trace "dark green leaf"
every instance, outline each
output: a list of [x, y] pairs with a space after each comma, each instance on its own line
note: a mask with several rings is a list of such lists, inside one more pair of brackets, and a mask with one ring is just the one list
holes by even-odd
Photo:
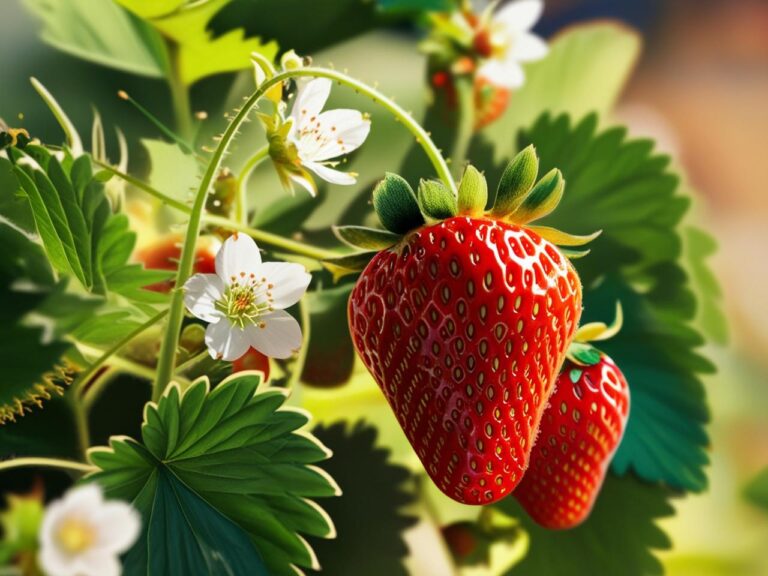
[[557, 531], [542, 528], [532, 522], [512, 496], [495, 505], [508, 514], [517, 516], [530, 537], [530, 548], [522, 562], [509, 571], [509, 575], [593, 576], [597, 575], [650, 576], [663, 574], [662, 565], [654, 555], [655, 551], [669, 549], [670, 540], [656, 524], [659, 519], [672, 515], [673, 509], [668, 502], [668, 495], [663, 488], [644, 484], [629, 476], [622, 478], [608, 475], [591, 515], [582, 525], [570, 530]]
[[561, 172], [557, 169], [551, 169], [534, 187], [514, 213], [514, 221], [521, 223], [526, 223], [535, 221], [553, 212], [558, 205], [562, 198], [565, 185]]
[[403, 234], [424, 224], [424, 219], [420, 210], [416, 196], [407, 181], [395, 174], [387, 173], [384, 179], [376, 187], [373, 192], [373, 203], [377, 214], [383, 226], [388, 230], [397, 234]]
[[488, 198], [488, 189], [486, 180], [482, 173], [473, 166], [469, 164], [465, 170], [460, 183], [458, 193], [458, 210], [460, 214], [478, 214], [484, 212]]
[[321, 574], [331, 574], [335, 576], [360, 576], [363, 565], [366, 576], [407, 576], [407, 572], [402, 560], [409, 553], [402, 533], [416, 522], [402, 510], [415, 499], [406, 487], [411, 475], [406, 468], [391, 463], [388, 450], [378, 447], [375, 428], [360, 422], [351, 426], [341, 423], [315, 428], [313, 433], [333, 451], [335, 457], [323, 464], [323, 468], [338, 482], [342, 491], [341, 497], [330, 501], [326, 507], [336, 525], [338, 534], [335, 540], [311, 540], [322, 568]]
[[271, 576], [294, 574], [292, 566], [318, 567], [311, 549], [298, 533], [328, 538], [334, 529], [326, 514], [306, 498], [337, 496], [338, 489], [330, 478], [312, 465], [328, 458], [329, 452], [311, 436], [298, 430], [309, 421], [305, 413], [282, 407], [286, 397], [280, 390], [266, 389], [256, 393], [262, 374], [243, 372], [230, 377], [210, 393], [207, 379], [199, 380], [182, 395], [176, 386], [170, 387], [157, 405], [148, 403], [142, 428], [143, 444], [125, 437], [112, 437], [109, 448], [91, 450], [90, 459], [100, 470], [88, 478], [99, 482], [110, 497], [131, 501], [145, 518], [144, 535], [126, 556], [126, 574], [163, 574], [174, 575], [224, 573], [227, 566], [233, 574], [257, 572], [259, 555]]
[[458, 212], [457, 198], [442, 182], [434, 180], [421, 180], [418, 190], [418, 201], [421, 212], [426, 219], [440, 220], [456, 216]]
[[499, 182], [492, 212], [495, 216], [502, 218], [515, 212], [521, 205], [533, 187], [539, 172], [539, 163], [537, 153], [533, 145], [529, 145], [515, 156], [505, 169]]
[[383, 230], [358, 226], [337, 226], [332, 229], [337, 237], [351, 247], [366, 250], [383, 250], [392, 246], [400, 241], [401, 236], [397, 234]]
[[712, 372], [712, 364], [695, 352], [704, 339], [693, 329], [697, 302], [681, 263], [682, 254], [679, 224], [691, 201], [678, 191], [679, 179], [668, 167], [670, 159], [655, 154], [649, 141], [627, 141], [624, 129], [611, 129], [598, 133], [596, 116], [591, 116], [574, 126], [565, 116], [554, 119], [544, 115], [519, 141], [521, 147], [535, 141], [543, 170], [559, 167], [569, 184], [558, 209], [544, 220], [549, 226], [582, 235], [602, 228], [604, 234], [590, 243], [591, 256], [575, 262], [585, 288], [583, 323], [613, 317], [616, 302], [621, 301], [626, 316], [621, 333], [601, 344], [601, 349], [615, 360], [627, 378], [632, 396], [632, 407], [625, 436], [613, 462], [613, 470], [623, 475], [632, 470], [645, 480], [663, 482], [677, 489], [701, 490], [705, 487], [708, 441], [705, 426], [709, 416], [700, 374]]

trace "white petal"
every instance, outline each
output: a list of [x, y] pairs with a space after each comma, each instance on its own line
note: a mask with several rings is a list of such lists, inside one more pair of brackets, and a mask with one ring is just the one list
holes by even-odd
[[226, 319], [214, 324], [209, 324], [206, 330], [205, 337], [205, 342], [212, 358], [219, 358], [228, 361], [232, 361], [236, 360], [245, 354], [249, 347], [249, 342], [245, 331], [238, 327], [232, 326]]
[[[77, 576], [120, 576], [122, 569], [119, 561], [117, 555], [105, 550], [95, 548], [77, 557]], [[55, 573], [50, 576], [57, 576]]]
[[141, 529], [141, 518], [138, 512], [127, 503], [118, 501], [108, 501], [103, 504], [93, 519], [98, 533], [98, 548], [119, 554], [129, 549], [139, 536]]
[[55, 545], [42, 545], [37, 558], [40, 565], [45, 573], [51, 576], [78, 576], [79, 568], [78, 563], [73, 561], [71, 556], [61, 553]]
[[64, 508], [68, 511], [75, 511], [82, 515], [83, 513], [88, 514], [98, 510], [103, 504], [103, 493], [101, 487], [95, 483], [90, 483], [70, 489], [65, 495], [63, 499]]
[[538, 60], [546, 56], [549, 50], [546, 42], [537, 36], [532, 34], [524, 33], [515, 39], [511, 48], [509, 56], [519, 62], [526, 62]]
[[339, 109], [324, 112], [318, 116], [318, 125], [320, 132], [320, 138], [311, 138], [303, 140], [300, 150], [300, 155], [304, 158], [311, 161], [325, 161], [352, 152], [362, 145], [370, 131], [371, 124], [360, 111], [349, 109]]
[[235, 279], [248, 276], [252, 273], [257, 274], [261, 264], [261, 256], [258, 247], [252, 238], [246, 234], [235, 233], [226, 240], [216, 256], [215, 268], [218, 275], [226, 284], [231, 283]]
[[349, 173], [342, 172], [314, 162], [304, 162], [303, 165], [308, 169], [314, 172], [317, 176], [326, 181], [334, 184], [343, 185], [354, 185], [357, 181], [356, 177]]
[[502, 7], [493, 18], [493, 21], [502, 24], [511, 31], [526, 31], [531, 29], [540, 18], [544, 8], [544, 3], [540, 0], [518, 0]]
[[281, 310], [277, 310], [261, 317], [260, 321], [264, 323], [264, 327], [250, 326], [247, 329], [250, 345], [266, 356], [280, 359], [292, 356], [300, 347], [302, 343], [302, 337], [300, 325], [290, 314]]
[[187, 309], [196, 317], [207, 322], [217, 322], [222, 316], [221, 312], [216, 309], [215, 304], [222, 296], [225, 290], [225, 285], [218, 275], [214, 274], [202, 274], [198, 273], [188, 279], [184, 286], [184, 299]]
[[292, 110], [291, 115], [294, 119], [294, 124], [299, 130], [320, 114], [329, 97], [332, 85], [331, 80], [323, 78], [317, 78], [299, 87], [298, 92]]
[[262, 264], [261, 275], [267, 279], [267, 283], [274, 285], [271, 290], [272, 300], [272, 306], [277, 309], [283, 309], [293, 305], [304, 295], [311, 280], [311, 276], [302, 265], [294, 263], [267, 262]]
[[294, 172], [290, 172], [289, 177], [291, 181], [299, 185], [307, 191], [313, 197], [317, 195], [317, 187], [314, 181], [310, 176]]
[[481, 65], [478, 71], [478, 75], [492, 84], [502, 87], [511, 89], [520, 87], [524, 82], [524, 74], [522, 68], [519, 63], [511, 59], [505, 60], [493, 59], [487, 61]]

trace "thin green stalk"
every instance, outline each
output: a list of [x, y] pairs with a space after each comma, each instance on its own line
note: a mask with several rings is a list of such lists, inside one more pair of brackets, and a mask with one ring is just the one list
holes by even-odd
[[86, 414], [90, 413], [95, 403], [100, 397], [103, 391], [119, 371], [119, 370], [109, 365], [102, 373], [92, 379], [91, 383], [81, 396], [81, 401]]
[[24, 457], [7, 460], [0, 463], [0, 471], [24, 467], [34, 467], [53, 468], [73, 471], [85, 473], [95, 471], [96, 467], [84, 463], [63, 459], [40, 457]]
[[171, 73], [168, 78], [169, 86], [171, 93], [176, 128], [184, 141], [191, 141], [194, 134], [194, 128], [192, 120], [192, 113], [188, 87], [182, 81], [180, 75], [179, 48], [174, 43], [168, 42], [168, 51], [171, 63]]
[[183, 286], [192, 273], [195, 254], [195, 245], [201, 229], [202, 219], [207, 196], [229, 146], [243, 123], [259, 101], [271, 87], [294, 77], [324, 77], [348, 86], [360, 93], [368, 96], [388, 110], [414, 135], [432, 162], [439, 176], [452, 191], [457, 194], [456, 184], [442, 155], [423, 128], [409, 114], [393, 101], [374, 89], [342, 73], [332, 70], [308, 67], [301, 69], [284, 71], [263, 82], [245, 102], [227, 127], [208, 165], [193, 203], [191, 210], [175, 284], [176, 288], [172, 295], [166, 332], [162, 343], [153, 391], [153, 400], [158, 400], [172, 377], [184, 313]]
[[167, 315], [168, 311], [163, 310], [132, 331], [104, 352], [82, 373], [78, 377], [71, 387], [77, 393], [82, 386], [89, 380], [104, 363], [142, 333], [160, 321]]
[[190, 358], [181, 364], [176, 367], [176, 373], [181, 374], [196, 366], [204, 360], [210, 357], [209, 351], [205, 350]]
[[245, 226], [248, 222], [247, 195], [247, 183], [248, 179], [257, 165], [262, 161], [269, 156], [269, 145], [267, 144], [258, 150], [246, 163], [238, 175], [236, 183], [237, 195], [235, 210], [235, 220]]
[[90, 444], [90, 431], [88, 417], [83, 405], [77, 396], [77, 390], [69, 390], [67, 397], [67, 402], [71, 408], [77, 434], [79, 452], [82, 459], [85, 460]]
[[191, 209], [188, 205], [173, 198], [159, 191], [141, 180], [121, 171], [110, 164], [92, 158], [92, 161], [112, 174], [151, 195], [170, 207], [189, 214]]
[[458, 123], [453, 146], [451, 157], [454, 174], [457, 179], [460, 178], [465, 164], [467, 152], [474, 132], [475, 120], [475, 113], [474, 90], [473, 83], [471, 77], [462, 77], [457, 79], [456, 84], [456, 88], [459, 106]]

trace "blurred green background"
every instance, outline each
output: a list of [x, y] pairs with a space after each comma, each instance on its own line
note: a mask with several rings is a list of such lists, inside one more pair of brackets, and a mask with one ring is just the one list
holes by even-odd
[[[768, 305], [763, 297], [768, 279], [768, 225], [768, 198], [761, 180], [768, 144], [768, 3], [764, 0], [583, 1], [550, 0], [540, 30], [546, 35], [574, 21], [605, 17], [618, 18], [639, 29], [645, 38], [644, 54], [615, 114], [615, 120], [627, 124], [634, 135], [655, 137], [661, 149], [672, 153], [688, 174], [691, 187], [699, 192], [697, 221], [718, 239], [720, 248], [712, 262], [722, 286], [729, 325], [729, 343], [711, 344], [706, 353], [719, 364], [720, 373], [705, 380], [712, 412], [710, 487], [704, 494], [688, 496], [677, 504], [677, 516], [663, 521], [675, 544], [672, 550], [661, 554], [670, 574], [678, 576], [768, 575], [768, 513], [745, 499], [745, 487], [768, 463]], [[3, 0], [0, 10], [0, 116], [12, 125], [21, 124], [46, 141], [59, 141], [62, 134], [27, 79], [37, 76], [55, 95], [84, 135], [90, 133], [93, 106], [101, 112], [108, 134], [110, 155], [117, 156], [110, 126], [116, 125], [125, 131], [131, 148], [131, 173], [146, 175], [148, 158], [137, 141], [158, 136], [156, 128], [115, 96], [123, 88], [171, 125], [174, 118], [165, 82], [116, 72], [57, 51], [39, 39], [39, 23], [15, 0]], [[376, 83], [419, 117], [425, 108], [424, 59], [417, 53], [418, 29], [403, 23], [369, 32], [367, 9], [346, 8], [334, 25], [339, 27], [339, 44], [316, 53], [310, 36], [302, 40], [318, 64], [331, 63], [370, 83]], [[380, 166], [398, 167], [409, 148], [409, 137], [388, 117], [374, 110], [374, 133], [351, 167], [370, 179], [361, 178], [360, 187], [369, 186]], [[214, 130], [222, 127], [223, 102], [234, 102], [249, 81], [247, 74], [210, 77], [195, 85], [192, 94], [193, 110], [207, 110]], [[417, 526], [409, 535], [409, 544], [420, 553], [410, 561], [415, 574], [444, 552], [431, 547], [434, 537]], [[355, 195], [336, 189], [321, 201], [334, 210], [317, 209], [306, 226], [311, 230], [324, 230], [333, 222], [327, 217]], [[260, 181], [268, 184], [259, 193], [265, 202], [284, 194], [267, 166]], [[239, 141], [238, 149], [245, 154], [258, 136], [251, 134]], [[240, 22], [247, 29], [262, 32], [270, 23]], [[367, 107], [353, 96], [339, 96], [337, 102]], [[344, 23], [361, 34], [347, 40]], [[285, 34], [278, 25], [274, 34]]]

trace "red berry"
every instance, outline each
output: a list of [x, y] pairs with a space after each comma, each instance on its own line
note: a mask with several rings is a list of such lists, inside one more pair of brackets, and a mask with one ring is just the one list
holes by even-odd
[[398, 420], [429, 475], [441, 490], [457, 501], [470, 504], [487, 504], [508, 495], [522, 479], [540, 420], [581, 314], [581, 285], [575, 270], [555, 246], [528, 229], [488, 218], [453, 217], [410, 233], [396, 246], [377, 254], [362, 273], [349, 300], [349, 320], [355, 346], [385, 395]]
[[233, 362], [232, 367], [232, 372], [235, 373], [248, 370], [255, 370], [263, 372], [265, 381], [269, 379], [270, 371], [270, 367], [269, 358], [254, 348], [250, 348], [246, 354]]
[[[139, 251], [136, 259], [148, 269], [161, 270], [176, 270], [181, 254], [182, 236], [174, 234], [165, 236]], [[203, 236], [198, 241], [194, 266], [194, 273], [215, 273], [215, 257], [220, 245], [219, 239], [209, 236]], [[148, 290], [165, 293], [170, 292], [174, 284], [174, 279], [169, 280], [144, 287]]]
[[509, 89], [495, 85], [480, 77], [476, 77], [474, 84], [475, 100], [475, 129], [479, 130], [492, 123], [502, 116], [508, 107], [511, 96], [511, 92]]
[[602, 355], [597, 364], [590, 366], [579, 366], [569, 361], [565, 363], [539, 429], [539, 436], [532, 453], [529, 469], [514, 494], [523, 507], [538, 524], [551, 529], [565, 529], [575, 527], [587, 518], [605, 477], [610, 461], [622, 438], [629, 412], [629, 389], [623, 374], [609, 357]]

